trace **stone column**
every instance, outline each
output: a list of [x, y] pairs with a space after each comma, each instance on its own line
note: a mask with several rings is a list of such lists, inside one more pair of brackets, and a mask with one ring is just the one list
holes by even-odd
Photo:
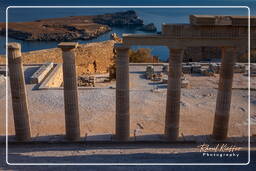
[[124, 141], [129, 140], [130, 128], [129, 106], [129, 58], [128, 54], [129, 48], [124, 46], [121, 44], [116, 44], [115, 47], [117, 55], [116, 60], [116, 139], [120, 141]]
[[23, 67], [21, 55], [21, 47], [19, 43], [9, 43], [8, 46], [8, 60], [9, 74], [11, 90], [12, 99], [12, 103], [14, 119], [16, 138], [19, 141], [26, 141], [30, 140], [31, 136], [30, 129], [29, 115], [27, 102], [27, 98], [25, 85]]
[[221, 65], [219, 83], [217, 98], [216, 105], [215, 115], [213, 131], [213, 137], [217, 140], [222, 140], [226, 138], [228, 133], [228, 129], [229, 117], [231, 100], [232, 88], [233, 76], [233, 72], [236, 59], [235, 58], [235, 48], [222, 48], [222, 54]]
[[66, 139], [73, 141], [76, 141], [80, 139], [80, 130], [79, 117], [78, 98], [77, 81], [75, 52], [75, 48], [77, 48], [78, 44], [79, 43], [71, 42], [63, 42], [58, 45], [58, 47], [62, 49], [63, 67], [64, 92], [65, 115]]
[[167, 97], [166, 108], [165, 129], [165, 134], [167, 139], [170, 140], [176, 140], [179, 135], [179, 127], [180, 107], [180, 102], [181, 82], [182, 66], [182, 62], [184, 50], [182, 49], [177, 49], [169, 48], [170, 53], [171, 53], [169, 61], [169, 67], [168, 82]]

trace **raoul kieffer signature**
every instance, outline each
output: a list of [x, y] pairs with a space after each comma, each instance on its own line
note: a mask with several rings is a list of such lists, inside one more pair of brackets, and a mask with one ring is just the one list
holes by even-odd
[[240, 151], [241, 148], [234, 145], [222, 144], [218, 144], [214, 146], [210, 146], [209, 144], [204, 144], [197, 146], [200, 148], [200, 152], [233, 152]]

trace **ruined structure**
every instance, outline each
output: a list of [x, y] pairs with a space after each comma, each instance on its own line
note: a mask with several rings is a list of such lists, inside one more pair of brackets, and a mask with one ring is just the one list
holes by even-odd
[[8, 46], [8, 61], [9, 73], [11, 90], [12, 98], [12, 103], [14, 119], [15, 126], [16, 138], [19, 141], [26, 141], [30, 140], [31, 136], [30, 129], [29, 115], [28, 108], [26, 91], [24, 78], [23, 69], [22, 57], [20, 44], [16, 43], [9, 43]]
[[[81, 76], [89, 74], [103, 74], [108, 72], [109, 68], [109, 66], [113, 64], [113, 54], [114, 56], [113, 50], [114, 44], [117, 42], [113, 40], [108, 40], [110, 41], [97, 42], [85, 44], [80, 44], [78, 48], [75, 49], [76, 55], [77, 72], [78, 76]], [[62, 58], [62, 52], [60, 48], [51, 48], [49, 49], [37, 50], [33, 51], [25, 52], [22, 53], [22, 58], [23, 64], [39, 64], [51, 62], [59, 64], [63, 63]], [[5, 55], [0, 55], [0, 64], [5, 64]], [[94, 63], [96, 63], [96, 69], [95, 71]]]
[[[181, 83], [182, 61], [185, 47], [198, 47], [205, 46], [218, 47], [222, 49], [222, 58], [218, 92], [216, 104], [214, 125], [213, 130], [213, 137], [218, 140], [226, 139], [228, 132], [228, 127], [232, 87], [234, 65], [235, 65], [237, 55], [248, 50], [248, 18], [236, 16], [190, 16], [191, 24], [164, 24], [162, 30], [162, 34], [144, 35], [135, 35], [125, 34], [123, 37], [123, 43], [119, 43], [115, 45], [116, 55], [116, 126], [115, 139], [119, 141], [125, 141], [129, 140], [130, 131], [129, 92], [129, 59], [128, 55], [129, 47], [133, 45], [154, 45], [167, 46], [170, 53], [168, 83], [165, 128], [165, 136], [168, 141], [176, 140], [179, 134], [180, 100]], [[76, 79], [76, 71], [75, 50], [78, 44], [65, 42], [58, 45], [62, 50], [63, 64], [64, 90], [66, 133], [68, 140], [79, 140], [80, 136], [78, 105], [78, 99]], [[8, 48], [9, 52], [9, 64], [12, 94], [13, 107], [16, 130], [16, 136], [22, 140], [26, 140], [30, 138], [28, 112], [26, 100], [25, 88], [22, 68], [20, 46], [17, 44], [9, 44]], [[251, 25], [251, 48], [256, 48], [256, 18], [252, 16]]]
[[[123, 46], [125, 47], [135, 45], [155, 45], [166, 46], [169, 48], [170, 56], [167, 98], [166, 112], [165, 133], [168, 140], [174, 140], [178, 137], [179, 133], [180, 98], [181, 70], [181, 66], [184, 50], [188, 47], [203, 47], [201, 46], [217, 47], [222, 49], [222, 59], [219, 84], [218, 95], [216, 104], [215, 121], [214, 120], [213, 137], [216, 139], [225, 139], [227, 136], [230, 107], [233, 76], [233, 68], [235, 64], [235, 60], [238, 54], [235, 53], [235, 49], [245, 53], [248, 48], [248, 18], [239, 16], [204, 16], [192, 15], [190, 18], [190, 24], [164, 24], [162, 30], [162, 34], [144, 35], [139, 35], [125, 34], [123, 37]], [[256, 34], [255, 25], [256, 27], [256, 17], [251, 17], [251, 48], [255, 48]]]
[[78, 97], [77, 86], [76, 65], [76, 56], [74, 50], [78, 45], [78, 43], [67, 42], [63, 42], [58, 45], [59, 49], [60, 47], [62, 51], [63, 63], [63, 72], [64, 88], [64, 92], [65, 118], [66, 134], [66, 138], [73, 141], [75, 140], [79, 140], [80, 136], [79, 112], [78, 105]]

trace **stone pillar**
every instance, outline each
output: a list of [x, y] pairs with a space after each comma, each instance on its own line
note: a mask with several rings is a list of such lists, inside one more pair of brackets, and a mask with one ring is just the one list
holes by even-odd
[[129, 140], [130, 128], [129, 106], [129, 58], [128, 54], [129, 48], [124, 46], [121, 44], [116, 44], [115, 47], [117, 55], [116, 60], [116, 139], [120, 141], [124, 141]]
[[25, 85], [23, 67], [21, 55], [21, 47], [19, 43], [9, 43], [8, 46], [8, 60], [9, 74], [11, 90], [12, 99], [12, 103], [14, 119], [16, 138], [19, 141], [26, 141], [30, 140], [31, 136], [30, 129], [29, 115], [27, 102], [27, 98]]
[[78, 44], [79, 43], [71, 42], [63, 42], [58, 45], [58, 47], [62, 49], [63, 67], [64, 92], [65, 115], [65, 117], [66, 138], [72, 141], [76, 141], [80, 139], [80, 130], [79, 117], [78, 98], [77, 81], [75, 52], [75, 48], [77, 48]]
[[177, 49], [169, 48], [170, 53], [171, 53], [169, 61], [169, 69], [168, 82], [167, 97], [166, 108], [165, 129], [165, 134], [167, 139], [170, 140], [176, 140], [179, 135], [179, 127], [180, 107], [180, 100], [181, 84], [182, 64], [184, 49]]
[[236, 59], [235, 58], [235, 48], [222, 48], [222, 54], [221, 65], [219, 83], [217, 98], [216, 105], [215, 115], [213, 131], [213, 137], [217, 140], [222, 140], [226, 138], [228, 133], [228, 129], [229, 117], [231, 100], [232, 88], [233, 76], [233, 72]]

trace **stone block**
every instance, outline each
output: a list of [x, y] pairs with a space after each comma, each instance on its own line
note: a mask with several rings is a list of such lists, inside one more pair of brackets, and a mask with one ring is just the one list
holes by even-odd
[[37, 84], [41, 82], [46, 76], [53, 67], [53, 63], [51, 61], [50, 63], [46, 63], [41, 66], [30, 78], [30, 83], [33, 84]]
[[57, 64], [49, 75], [42, 83], [39, 88], [40, 89], [57, 88], [59, 88], [63, 82], [63, 73], [62, 64]]
[[192, 73], [201, 73], [201, 69], [200, 71], [201, 68], [201, 65], [199, 64], [193, 64], [192, 67]]
[[6, 67], [4, 66], [0, 66], [0, 75], [2, 75], [6, 76]]
[[190, 65], [186, 65], [182, 66], [182, 72], [185, 74], [191, 74], [192, 68], [192, 66]]
[[235, 64], [234, 69], [234, 73], [244, 73], [246, 70], [246, 66], [242, 64]]
[[219, 73], [220, 69], [220, 64], [216, 63], [210, 63], [209, 68], [209, 69], [215, 73]]
[[182, 80], [181, 81], [181, 88], [188, 88], [189, 86], [189, 81], [190, 80], [184, 79]]

